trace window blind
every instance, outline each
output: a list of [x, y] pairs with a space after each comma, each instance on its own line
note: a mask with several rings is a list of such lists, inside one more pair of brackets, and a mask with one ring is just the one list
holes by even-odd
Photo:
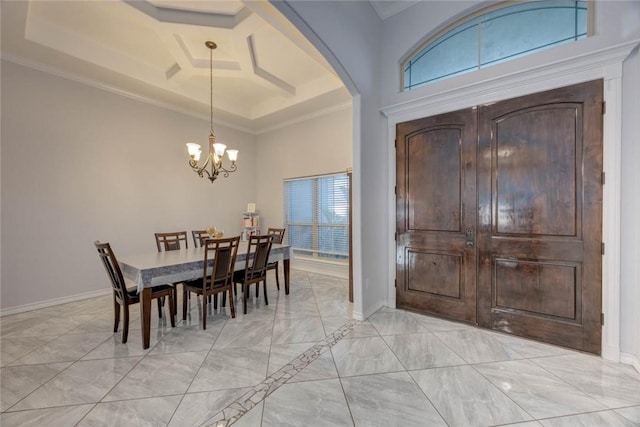
[[346, 173], [335, 174], [296, 179], [289, 179], [284, 181], [284, 220], [287, 231], [286, 238], [295, 255], [312, 257], [348, 263], [349, 245], [349, 179]]

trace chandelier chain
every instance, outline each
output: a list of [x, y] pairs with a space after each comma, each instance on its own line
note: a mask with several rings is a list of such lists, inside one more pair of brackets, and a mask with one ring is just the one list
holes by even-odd
[[212, 55], [213, 49], [209, 49], [210, 57], [210, 129], [212, 136], [213, 134], [213, 81], [213, 76]]

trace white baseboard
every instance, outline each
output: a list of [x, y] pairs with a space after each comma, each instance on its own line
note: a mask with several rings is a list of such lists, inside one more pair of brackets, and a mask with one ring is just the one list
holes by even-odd
[[340, 278], [344, 279], [348, 279], [349, 270], [348, 269], [348, 265], [324, 261], [319, 261], [296, 257], [291, 258], [291, 268]]
[[620, 354], [619, 348], [613, 347], [615, 346], [610, 346], [603, 344], [602, 346], [601, 353], [601, 357], [606, 360], [612, 361], [617, 363], [620, 362], [621, 352]]
[[85, 293], [81, 294], [44, 301], [4, 309], [0, 309], [0, 317], [31, 311], [48, 307], [82, 300], [106, 295], [110, 295], [113, 291], [111, 287], [110, 288]]
[[640, 357], [636, 355], [625, 353], [620, 353], [620, 363], [628, 364], [632, 366], [640, 373]]
[[356, 312], [354, 310], [353, 317], [357, 320], [361, 321], [365, 320], [385, 305], [383, 302], [379, 302], [379, 303], [375, 305], [365, 312], [364, 313]]

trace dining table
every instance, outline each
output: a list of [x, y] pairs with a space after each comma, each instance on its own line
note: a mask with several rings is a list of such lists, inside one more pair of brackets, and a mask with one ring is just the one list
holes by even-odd
[[[151, 288], [155, 286], [170, 283], [178, 283], [203, 277], [204, 247], [159, 252], [151, 251], [126, 255], [118, 259], [124, 277], [136, 283], [140, 296], [140, 309], [142, 325], [142, 337], [143, 349], [149, 348], [150, 344]], [[289, 245], [273, 243], [268, 262], [283, 261], [285, 295], [289, 295], [290, 283], [289, 285], [291, 248]], [[248, 241], [241, 241], [238, 250], [236, 261], [236, 271], [243, 269], [247, 258]]]

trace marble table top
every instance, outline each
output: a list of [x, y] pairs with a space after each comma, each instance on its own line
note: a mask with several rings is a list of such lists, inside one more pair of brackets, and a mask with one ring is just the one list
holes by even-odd
[[[161, 252], [153, 251], [137, 254], [128, 255], [118, 259], [124, 277], [134, 282], [137, 286], [139, 292], [145, 287], [155, 286], [167, 283], [174, 283], [187, 280], [191, 280], [202, 277], [204, 256], [204, 248], [201, 247]], [[269, 262], [277, 261], [290, 258], [290, 246], [273, 243], [270, 254]], [[242, 269], [246, 260], [248, 241], [240, 241], [236, 262], [236, 269]]]

